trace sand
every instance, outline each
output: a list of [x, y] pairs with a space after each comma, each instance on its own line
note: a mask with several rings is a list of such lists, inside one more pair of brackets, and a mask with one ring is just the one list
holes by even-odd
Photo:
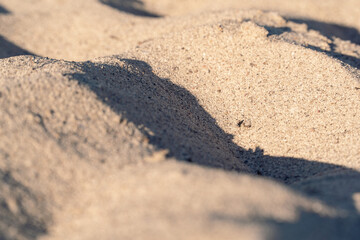
[[0, 0], [0, 239], [311, 239], [358, 239], [360, 228], [360, 4], [357, 0], [302, 1], [240, 1], [230, 0], [216, 1], [202, 0], [196, 1], [44, 0], [40, 1]]

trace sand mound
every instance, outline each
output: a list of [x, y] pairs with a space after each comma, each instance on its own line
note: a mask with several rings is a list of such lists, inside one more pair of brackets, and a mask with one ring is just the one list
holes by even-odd
[[[234, 136], [234, 141], [237, 145], [247, 149], [259, 147], [264, 150], [264, 154], [285, 156], [308, 159], [332, 163], [340, 163], [349, 167], [359, 167], [359, 150], [360, 126], [358, 122], [359, 96], [359, 84], [356, 74], [349, 72], [340, 62], [324, 54], [332, 43], [329, 39], [313, 31], [307, 31], [305, 27], [285, 20], [276, 14], [262, 14], [256, 13], [252, 18], [241, 21], [237, 19], [228, 19], [171, 35], [142, 45], [131, 56], [149, 63], [157, 75], [166, 78], [187, 89], [198, 98], [200, 103], [226, 132]], [[354, 66], [359, 62], [351, 62]]]
[[[215, 1], [183, 1], [179, 3], [166, 0], [157, 1], [149, 0], [144, 1], [122, 0], [79, 0], [75, 2], [68, 0], [56, 1], [52, 0], [38, 1], [15, 1], [0, 1], [0, 5], [4, 6], [4, 13], [0, 15], [0, 34], [5, 40], [14, 44], [16, 48], [24, 49], [36, 55], [58, 59], [77, 60], [86, 60], [97, 57], [123, 53], [147, 41], [172, 32], [179, 32], [197, 26], [229, 18], [235, 19], [253, 18], [257, 11], [233, 14], [214, 14], [213, 11], [232, 9], [258, 9], [275, 11], [279, 12], [288, 19], [307, 26], [313, 30], [320, 31], [323, 35], [360, 44], [360, 34], [359, 3], [355, 0], [342, 1], [342, 8], [337, 7], [338, 0], [333, 0], [325, 2], [309, 0], [283, 4], [283, 0], [267, 1], [262, 0], [250, 1], [237, 0]], [[349, 43], [341, 43], [341, 49], [332, 49], [338, 52], [359, 58], [360, 52], [359, 48]], [[186, 15], [196, 13], [201, 15]], [[355, 54], [353, 49], [357, 49]], [[169, 17], [174, 15], [178, 17]]]
[[[301, 10], [290, 21], [277, 13], [254, 10], [234, 10], [207, 12], [219, 8], [219, 2], [212, 3], [184, 1], [182, 5], [164, 1], [155, 2], [101, 1], [48, 1], [29, 1], [20, 6], [17, 1], [3, 3], [0, 12], [0, 27], [0, 93], [0, 239], [220, 239], [356, 239], [359, 234], [360, 192], [360, 115], [359, 47], [356, 34], [352, 37], [346, 32], [331, 35], [331, 30], [316, 31], [312, 25], [296, 20], [313, 12]], [[225, 1], [223, 8], [238, 7], [250, 8], [244, 1]], [[293, 12], [294, 6], [282, 3], [278, 10], [287, 16]], [[357, 26], [352, 19], [340, 14], [337, 23]], [[304, 1], [301, 6], [323, 6], [318, 2]], [[348, 14], [356, 3], [349, 1], [345, 4]], [[184, 14], [185, 8], [187, 13], [204, 13], [177, 17], [168, 16]], [[69, 62], [93, 57], [101, 57], [83, 62]], [[41, 56], [16, 56], [31, 53]], [[253, 1], [254, 7], [264, 1]]]

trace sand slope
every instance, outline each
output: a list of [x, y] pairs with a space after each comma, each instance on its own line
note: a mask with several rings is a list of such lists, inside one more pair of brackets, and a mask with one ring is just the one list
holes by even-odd
[[[263, 1], [233, 1], [211, 2], [205, 1], [176, 3], [168, 1], [59, 1], [0, 1], [0, 172], [0, 239], [292, 239], [358, 239], [360, 223], [360, 98], [359, 63], [360, 53], [356, 1], [345, 1], [341, 10], [336, 8], [339, 1], [330, 1], [325, 6], [318, 1], [300, 1], [293, 5], [278, 0], [266, 5]], [[244, 8], [273, 9], [280, 13], [266, 12]], [[236, 7], [240, 10], [224, 10]]]

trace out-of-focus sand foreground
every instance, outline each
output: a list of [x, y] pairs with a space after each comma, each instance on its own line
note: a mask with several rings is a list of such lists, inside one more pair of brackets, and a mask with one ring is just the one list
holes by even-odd
[[40, 239], [44, 240], [79, 239], [359, 239], [360, 233], [360, 0], [252, 0], [182, 0], [0, 0], [0, 239]]

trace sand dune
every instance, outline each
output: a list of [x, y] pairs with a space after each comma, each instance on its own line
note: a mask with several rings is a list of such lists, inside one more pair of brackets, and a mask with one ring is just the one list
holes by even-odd
[[355, 1], [295, 1], [291, 3], [282, 0], [266, 1], [158, 1], [78, 0], [9, 1], [1, 0], [0, 8], [0, 239], [325, 239], [357, 239], [360, 233], [360, 38], [359, 3]]

